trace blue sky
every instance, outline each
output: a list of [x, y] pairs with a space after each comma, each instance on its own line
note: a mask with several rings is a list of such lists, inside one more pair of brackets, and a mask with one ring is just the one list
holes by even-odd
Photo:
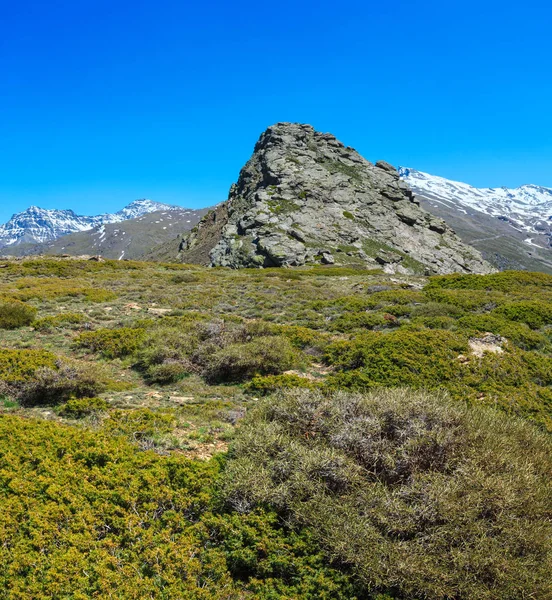
[[530, 182], [552, 187], [552, 46], [549, 38], [552, 9], [548, 3], [528, 1], [522, 3], [486, 1], [418, 2], [237, 1], [188, 3], [181, 0], [0, 0], [2, 31], [0, 38], [0, 223], [32, 203], [47, 208], [71, 208], [85, 214], [116, 210], [140, 196], [193, 207], [222, 201], [261, 132], [275, 121], [300, 121], [332, 133], [371, 160], [381, 159], [480, 186], [515, 186]]

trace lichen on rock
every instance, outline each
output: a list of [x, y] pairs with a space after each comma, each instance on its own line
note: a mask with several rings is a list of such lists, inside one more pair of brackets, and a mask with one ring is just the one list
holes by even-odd
[[[399, 178], [396, 168], [382, 160], [373, 165], [353, 149], [345, 146], [332, 135], [318, 132], [311, 125], [279, 123], [265, 130], [257, 143], [252, 157], [242, 169], [237, 183], [231, 187], [228, 200], [204, 218], [182, 243], [179, 258], [185, 262], [198, 262], [214, 266], [241, 267], [299, 266], [307, 264], [344, 264], [371, 267], [385, 266], [387, 271], [438, 273], [467, 272], [488, 273], [493, 270], [477, 251], [461, 241], [444, 222], [421, 209], [414, 195]], [[384, 259], [385, 253], [391, 253], [392, 260]]]

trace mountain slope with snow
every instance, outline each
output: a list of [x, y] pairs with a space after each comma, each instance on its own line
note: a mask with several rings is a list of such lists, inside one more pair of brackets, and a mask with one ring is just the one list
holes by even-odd
[[552, 189], [535, 185], [524, 185], [517, 188], [477, 188], [467, 184], [450, 180], [404, 167], [399, 167], [400, 176], [416, 194], [431, 198], [438, 202], [451, 203], [461, 208], [470, 208], [495, 217], [509, 219], [512, 225], [530, 232], [548, 230], [548, 223], [552, 218]]
[[113, 223], [105, 223], [88, 230], [64, 235], [55, 240], [37, 244], [23, 243], [3, 248], [4, 254], [19, 256], [38, 255], [58, 255], [65, 254], [73, 256], [100, 255], [108, 259], [139, 259], [153, 248], [170, 241], [191, 230], [209, 209], [185, 209], [174, 208], [145, 213], [140, 216]]
[[460, 236], [464, 241], [480, 250], [486, 259], [499, 268], [529, 269], [552, 272], [552, 189], [536, 185], [524, 185], [517, 188], [477, 188], [468, 184], [447, 179], [401, 166], [399, 172], [401, 178], [412, 190], [425, 209], [446, 221]]
[[62, 236], [73, 233], [87, 231], [106, 224], [122, 222], [130, 219], [134, 219], [153, 212], [160, 211], [183, 210], [179, 207], [172, 206], [144, 199], [134, 201], [116, 213], [93, 216], [86, 216], [78, 215], [71, 210], [50, 210], [32, 206], [23, 212], [13, 215], [10, 220], [0, 227], [0, 248], [28, 243], [37, 244], [53, 241]]

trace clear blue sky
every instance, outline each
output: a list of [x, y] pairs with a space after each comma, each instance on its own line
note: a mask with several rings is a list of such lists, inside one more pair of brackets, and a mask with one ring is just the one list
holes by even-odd
[[253, 1], [187, 2], [179, 0], [0, 0], [0, 223], [32, 203], [47, 208], [70, 207], [85, 214], [116, 210], [140, 196], [188, 206], [203, 206], [223, 200], [262, 130], [276, 121], [300, 121], [332, 133], [371, 160], [380, 159], [481, 186], [539, 184], [552, 187], [552, 9], [548, 2], [462, 1], [400, 2]]

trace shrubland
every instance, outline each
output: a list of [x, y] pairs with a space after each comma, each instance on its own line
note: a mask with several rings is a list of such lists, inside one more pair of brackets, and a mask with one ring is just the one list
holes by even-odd
[[239, 513], [248, 514], [259, 506], [273, 506], [286, 521], [311, 528], [329, 556], [352, 569], [371, 592], [391, 592], [401, 598], [523, 598], [528, 590], [537, 598], [548, 598], [552, 592], [550, 569], [552, 556], [551, 439], [527, 423], [487, 409], [469, 408], [448, 398], [399, 388], [362, 395], [339, 392], [327, 395], [310, 391], [287, 392], [264, 401], [246, 418], [228, 464], [223, 488], [227, 504]]
[[541, 273], [507, 272], [490, 275], [390, 276], [380, 272], [337, 267], [232, 270], [126, 261], [92, 262], [51, 258], [6, 261], [0, 273], [0, 430], [0, 493], [6, 502], [0, 521], [4, 542], [0, 574], [7, 598], [91, 597], [144, 598], [321, 598], [394, 599], [550, 598], [550, 434], [552, 430], [552, 277]]

